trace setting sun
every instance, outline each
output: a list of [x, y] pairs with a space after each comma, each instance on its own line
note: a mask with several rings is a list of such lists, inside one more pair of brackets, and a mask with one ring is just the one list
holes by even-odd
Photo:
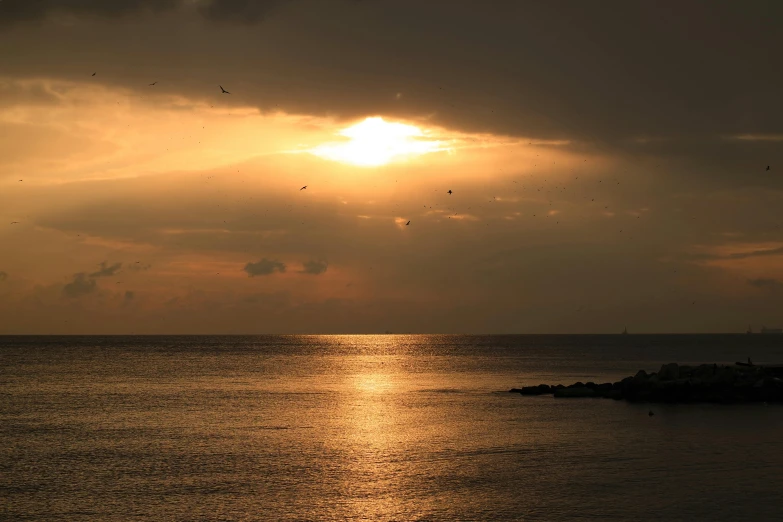
[[400, 123], [385, 122], [382, 117], [369, 117], [363, 121], [339, 132], [340, 135], [349, 138], [349, 142], [324, 144], [308, 151], [313, 154], [326, 159], [362, 166], [378, 166], [386, 164], [399, 157], [425, 154], [442, 150], [441, 142], [427, 138], [426, 133], [414, 126]]

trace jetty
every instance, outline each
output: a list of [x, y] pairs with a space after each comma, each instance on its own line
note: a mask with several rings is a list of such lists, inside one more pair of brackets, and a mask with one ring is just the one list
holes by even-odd
[[733, 365], [703, 364], [695, 366], [672, 363], [662, 365], [659, 371], [650, 373], [640, 370], [634, 375], [612, 383], [577, 382], [570, 385], [553, 385], [543, 384], [510, 389], [510, 392], [525, 395], [552, 395], [556, 398], [605, 398], [635, 402], [666, 403], [696, 403], [700, 402], [723, 403], [783, 402], [783, 365], [757, 365], [749, 362], [738, 362]]

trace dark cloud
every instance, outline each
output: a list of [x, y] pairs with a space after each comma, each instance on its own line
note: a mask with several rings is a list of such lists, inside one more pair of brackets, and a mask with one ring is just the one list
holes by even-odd
[[779, 247], [781, 248], [758, 250], [749, 252], [730, 254], [724, 258], [731, 259], [744, 259], [752, 257], [774, 256], [783, 254], [783, 247]]
[[78, 273], [73, 276], [73, 281], [63, 286], [63, 293], [66, 297], [75, 298], [92, 293], [97, 289], [96, 281], [88, 276], [84, 273]]
[[0, 4], [0, 25], [23, 21], [33, 21], [40, 20], [53, 13], [61, 13], [77, 15], [94, 15], [106, 17], [119, 17], [144, 11], [159, 12], [172, 9], [182, 4], [182, 0], [43, 0], [3, 0]]
[[[741, 2], [694, 0], [689, 2], [608, 0], [600, 2], [553, 1], [483, 2], [476, 0], [453, 0], [445, 11], [440, 3], [408, 0], [364, 2], [297, 0], [283, 10], [280, 1], [230, 1], [206, 3], [198, 10], [217, 21], [256, 22], [272, 11], [263, 32], [243, 28], [229, 33], [192, 21], [189, 16], [148, 18], [142, 23], [47, 28], [46, 33], [18, 31], [3, 44], [25, 49], [24, 58], [0, 57], [0, 67], [9, 75], [46, 75], [77, 78], [70, 58], [93, 49], [99, 42], [107, 57], [101, 64], [101, 81], [126, 86], [139, 85], [140, 70], [156, 78], [177, 64], [177, 80], [170, 88], [190, 97], [221, 96], [203, 88], [219, 77], [237, 87], [221, 103], [253, 104], [263, 109], [349, 118], [380, 113], [393, 117], [420, 118], [455, 129], [585, 141], [607, 147], [624, 148], [630, 138], [716, 137], [698, 153], [702, 159], [720, 151], [724, 144], [717, 137], [740, 134], [783, 134], [783, 105], [777, 102], [783, 87], [783, 69], [770, 67], [783, 45], [779, 22], [783, 17], [783, 2], [752, 0]], [[94, 7], [108, 12], [137, 11], [151, 2], [119, 2], [120, 7]], [[25, 8], [37, 12], [55, 5], [54, 0]], [[115, 3], [96, 1], [79, 3], [82, 9]], [[670, 140], [660, 147], [678, 149]]]
[[122, 266], [122, 262], [108, 266], [106, 262], [100, 263], [101, 269], [88, 275], [92, 278], [101, 277], [105, 277], [114, 276], [119, 270]]
[[[28, 22], [42, 20], [52, 14], [67, 14], [77, 16], [96, 16], [110, 18], [118, 18], [145, 12], [152, 13], [160, 13], [174, 10], [188, 4], [186, 0], [5, 0], [0, 3], [0, 26], [18, 22]], [[248, 24], [258, 23], [273, 11], [290, 0], [204, 0], [199, 8], [202, 15], [211, 20]]]
[[96, 278], [114, 276], [121, 267], [123, 263], [116, 263], [108, 266], [106, 262], [100, 262], [100, 270], [89, 274], [82, 272], [74, 274], [72, 281], [64, 286], [63, 291], [64, 295], [70, 298], [74, 298], [93, 293], [97, 288]]
[[244, 271], [248, 273], [249, 277], [273, 274], [275, 272], [280, 272], [282, 273], [286, 271], [286, 267], [284, 263], [276, 260], [271, 260], [264, 258], [257, 262], [253, 263], [251, 262], [246, 264]]
[[748, 252], [740, 252], [724, 255], [702, 253], [704, 254], [695, 254], [686, 256], [687, 258], [695, 260], [716, 260], [725, 259], [727, 260], [742, 259], [757, 257], [774, 256], [783, 254], [783, 247], [778, 247], [780, 248], [757, 250]]
[[59, 97], [45, 86], [39, 83], [26, 84], [22, 84], [15, 82], [0, 80], [0, 107], [7, 107], [19, 104], [38, 105], [54, 105], [61, 101]]
[[317, 275], [324, 273], [327, 269], [329, 263], [322, 261], [312, 260], [303, 263], [303, 268], [302, 273]]
[[235, 22], [247, 24], [256, 23], [263, 20], [266, 16], [282, 5], [292, 0], [213, 0], [201, 8], [202, 14], [211, 20], [229, 22]]
[[8, 278], [8, 274], [6, 272], [2, 271], [0, 271], [0, 281], [4, 281]]
[[777, 291], [778, 290], [783, 290], [783, 281], [778, 280], [769, 278], [760, 278], [748, 280], [748, 284], [757, 288]]

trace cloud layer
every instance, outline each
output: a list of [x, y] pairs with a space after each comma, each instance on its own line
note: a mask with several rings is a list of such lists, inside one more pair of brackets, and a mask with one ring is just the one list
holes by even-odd
[[41, 21], [50, 15], [63, 14], [74, 16], [94, 16], [112, 18], [119, 18], [142, 13], [154, 14], [181, 9], [195, 5], [206, 18], [215, 21], [226, 21], [247, 24], [253, 24], [262, 21], [266, 15], [290, 0], [195, 0], [114, 0], [110, 1], [98, 0], [4, 0], [0, 5], [0, 26], [21, 22]]
[[18, 22], [27, 22], [41, 20], [50, 14], [67, 14], [77, 16], [85, 16], [94, 15], [108, 17], [121, 17], [145, 11], [158, 12], [173, 9], [183, 4], [183, 0], [116, 0], [108, 1], [96, 0], [4, 0], [0, 5], [0, 25]]
[[122, 263], [116, 263], [109, 266], [106, 262], [101, 262], [100, 265], [101, 269], [88, 275], [92, 278], [101, 277], [108, 277], [113, 276], [119, 271], [122, 266]]
[[[5, 279], [0, 287], [0, 332], [267, 332], [546, 332], [687, 331], [744, 330], [748, 324], [777, 324], [783, 299], [777, 282], [783, 281], [783, 104], [783, 70], [772, 66], [783, 43], [781, 2], [491, 2], [456, 0], [447, 4], [406, 0], [178, 1], [1, 1], [0, 47], [19, 51], [0, 54], [0, 235]], [[378, 116], [419, 126], [429, 139], [447, 144], [446, 150], [367, 169], [324, 160], [304, 151], [345, 138], [338, 133], [356, 119]]]
[[765, 278], [759, 278], [757, 279], [753, 279], [748, 281], [749, 284], [755, 287], [775, 291], [779, 291], [783, 290], [783, 281], [775, 279]]
[[[783, 113], [776, 96], [783, 88], [783, 73], [769, 67], [783, 43], [776, 21], [783, 19], [783, 4], [776, 2], [639, 2], [607, 1], [591, 5], [574, 2], [505, 2], [497, 4], [467, 0], [452, 1], [446, 14], [438, 4], [405, 0], [364, 2], [311, 0], [279, 1], [217, 1], [197, 6], [196, 10], [217, 21], [241, 23], [238, 29], [227, 31], [223, 24], [204, 25], [176, 2], [2, 2], [6, 19], [38, 17], [57, 9], [70, 11], [78, 21], [71, 25], [55, 24], [0, 36], [6, 44], [27, 50], [23, 61], [4, 55], [0, 64], [9, 74], [53, 76], [74, 79], [98, 70], [102, 82], [146, 90], [148, 77], [161, 80], [158, 90], [302, 114], [330, 114], [346, 118], [378, 113], [407, 118], [426, 118], [450, 128], [545, 138], [578, 140], [614, 150], [679, 149], [682, 139], [701, 144], [704, 157], [722, 153], [718, 138], [746, 135], [783, 135]], [[75, 70], [66, 57], [88, 52], [100, 41], [103, 53], [91, 57], [89, 72]], [[152, 9], [153, 4], [167, 16], [121, 19], [116, 16]], [[230, 88], [231, 99], [219, 98], [218, 82]], [[108, 22], [85, 17], [86, 13], [115, 16]], [[134, 50], [126, 49], [129, 35], [134, 34]], [[263, 30], [245, 26], [264, 20]]]
[[208, 2], [201, 8], [201, 12], [209, 19], [217, 21], [233, 22], [245, 24], [254, 24], [259, 22], [275, 10], [291, 0], [213, 0]]
[[266, 275], [270, 275], [276, 272], [282, 273], [286, 271], [286, 265], [276, 260], [270, 260], [265, 258], [255, 262], [250, 262], [245, 265], [244, 270], [250, 277], [253, 277]]
[[302, 272], [307, 274], [318, 275], [326, 272], [329, 264], [323, 261], [311, 260], [303, 263], [303, 268]]
[[63, 294], [69, 298], [76, 298], [90, 294], [96, 291], [97, 287], [96, 281], [84, 273], [78, 273], [73, 276], [73, 280], [63, 287]]

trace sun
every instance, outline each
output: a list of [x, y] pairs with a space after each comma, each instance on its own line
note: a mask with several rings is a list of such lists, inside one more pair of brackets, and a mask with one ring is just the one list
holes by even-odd
[[420, 155], [443, 150], [441, 142], [428, 138], [425, 132], [414, 126], [401, 123], [387, 122], [381, 117], [368, 117], [363, 121], [340, 131], [339, 134], [350, 140], [346, 142], [324, 144], [308, 151], [312, 154], [327, 159], [355, 165], [368, 167], [385, 165], [401, 157]]

